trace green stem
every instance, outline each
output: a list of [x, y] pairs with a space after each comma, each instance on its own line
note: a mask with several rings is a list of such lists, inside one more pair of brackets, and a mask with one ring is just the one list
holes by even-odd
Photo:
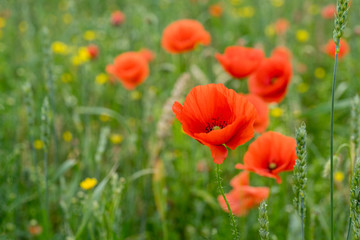
[[346, 240], [349, 240], [350, 239], [351, 231], [352, 221], [351, 214], [350, 212], [349, 221], [348, 230]]
[[233, 239], [240, 239], [240, 237], [239, 233], [237, 229], [237, 224], [236, 224], [234, 216], [232, 212], [229, 204], [226, 198], [222, 185], [222, 181], [220, 175], [220, 164], [216, 164], [216, 175], [218, 184], [218, 188], [221, 194], [224, 199], [227, 206], [229, 212], [230, 222], [231, 223]]
[[334, 201], [333, 196], [333, 136], [334, 108], [335, 87], [336, 79], [337, 63], [338, 57], [339, 39], [337, 45], [336, 43], [335, 58], [334, 68], [332, 86], [331, 107], [331, 115], [330, 144], [330, 196], [330, 220], [331, 236], [331, 240], [335, 239], [334, 238], [334, 231], [333, 210]]
[[305, 240], [304, 225], [305, 218], [304, 213], [304, 197], [301, 197], [301, 226], [302, 240]]

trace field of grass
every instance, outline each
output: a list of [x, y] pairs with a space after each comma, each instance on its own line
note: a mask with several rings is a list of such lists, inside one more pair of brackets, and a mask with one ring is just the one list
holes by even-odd
[[[226, 87], [240, 93], [249, 93], [246, 77], [242, 80], [232, 78], [221, 66], [215, 57], [215, 53], [224, 53], [226, 47], [237, 45], [262, 49], [268, 58], [277, 46], [285, 46], [291, 53], [292, 77], [285, 97], [280, 103], [269, 103], [269, 124], [266, 131], [275, 131], [294, 138], [296, 131], [304, 121], [307, 132], [307, 169], [305, 239], [331, 239], [330, 208], [330, 125], [331, 99], [334, 59], [325, 52], [325, 45], [333, 38], [334, 18], [326, 19], [321, 15], [325, 5], [337, 3], [329, 0], [232, 0], [224, 1], [200, 0], [1, 0], [0, 5], [0, 240], [17, 239], [64, 240], [87, 239], [91, 240], [140, 239], [232, 239], [232, 230], [228, 214], [221, 207], [217, 199], [219, 195], [215, 164], [209, 148], [184, 133], [181, 124], [172, 111], [173, 102], [178, 101], [183, 104], [186, 96], [195, 86], [213, 83], [224, 83]], [[349, 52], [338, 61], [335, 95], [334, 134], [334, 239], [346, 239], [350, 212], [350, 190], [353, 165], [359, 143], [360, 115], [359, 105], [353, 107], [355, 96], [360, 92], [360, 1], [352, 1], [343, 37], [349, 45]], [[262, 186], [270, 189], [267, 205], [270, 239], [301, 239], [301, 219], [293, 202], [293, 171], [280, 173], [283, 182], [279, 184], [273, 179], [250, 173], [251, 186]], [[171, 23], [180, 19], [196, 19], [211, 36], [211, 43], [206, 46], [199, 44], [191, 51], [178, 54], [168, 53], [161, 45], [163, 30]], [[155, 56], [149, 64], [149, 74], [145, 81], [130, 91], [105, 70], [119, 54], [148, 48]], [[225, 193], [231, 191], [230, 180], [242, 171], [234, 168], [237, 163], [241, 163], [250, 143], [259, 137], [261, 133], [255, 133], [254, 138], [230, 152], [221, 166], [222, 183]], [[240, 239], [259, 239], [259, 212], [257, 204], [246, 215], [235, 217]], [[119, 10], [126, 16], [117, 26], [111, 22], [112, 13]], [[280, 19], [286, 19], [289, 25], [283, 32], [279, 32], [276, 22]], [[97, 57], [92, 59], [88, 52], [88, 45], [96, 45], [98, 49]], [[223, 10], [218, 16], [208, 10], [215, 3]], [[353, 216], [355, 224], [360, 229], [360, 214]]]

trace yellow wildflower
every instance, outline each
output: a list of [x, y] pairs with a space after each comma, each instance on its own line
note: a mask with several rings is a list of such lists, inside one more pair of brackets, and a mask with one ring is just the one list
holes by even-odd
[[95, 39], [96, 37], [96, 33], [93, 31], [89, 30], [85, 32], [83, 36], [83, 38], [87, 41], [91, 41]]
[[41, 140], [35, 140], [33, 144], [34, 148], [38, 150], [41, 150], [44, 146], [44, 142]]
[[22, 21], [20, 22], [18, 28], [19, 26], [19, 31], [22, 33], [26, 32], [28, 27], [27, 23], [24, 21]]
[[68, 46], [64, 43], [59, 41], [56, 41], [52, 43], [51, 47], [52, 51], [56, 54], [60, 54], [64, 55], [68, 54], [69, 50]]
[[65, 73], [63, 74], [62, 74], [61, 78], [62, 82], [67, 83], [72, 81], [73, 79], [71, 74], [69, 73]]
[[137, 100], [141, 99], [141, 92], [134, 90], [136, 91], [132, 91], [131, 94], [131, 99], [133, 100]]
[[108, 122], [110, 120], [110, 116], [106, 114], [101, 114], [99, 117], [102, 122]]
[[308, 91], [309, 87], [310, 86], [306, 83], [303, 82], [297, 85], [297, 91], [301, 93], [304, 93]]
[[274, 118], [278, 118], [282, 116], [283, 114], [283, 109], [279, 108], [280, 107], [276, 107], [272, 109], [271, 110], [271, 116], [276, 117]]
[[110, 141], [114, 144], [120, 144], [123, 140], [123, 136], [119, 134], [112, 134], [110, 137]]
[[320, 13], [320, 9], [319, 5], [313, 4], [311, 4], [308, 9], [308, 12], [313, 15], [316, 15]]
[[70, 131], [66, 131], [63, 133], [63, 137], [64, 141], [69, 142], [72, 140], [72, 133]]
[[80, 187], [85, 190], [89, 190], [93, 188], [95, 185], [96, 187], [97, 181], [97, 179], [95, 178], [87, 178], [80, 183]]
[[316, 68], [314, 73], [315, 77], [319, 79], [323, 79], [325, 77], [326, 73], [325, 69], [324, 69], [320, 67], [319, 67], [317, 68]]
[[72, 22], [73, 18], [71, 14], [67, 13], [65, 14], [64, 14], [62, 19], [64, 23], [68, 25], [69, 24]]
[[274, 7], [279, 7], [283, 6], [284, 2], [284, 0], [272, 0], [271, 2]]
[[304, 42], [308, 41], [309, 37], [309, 33], [305, 30], [301, 29], [302, 30], [298, 30], [296, 33], [296, 37], [299, 42]]
[[251, 6], [247, 6], [245, 7], [239, 8], [237, 11], [239, 17], [245, 18], [249, 18], [253, 17], [255, 13], [255, 9]]
[[108, 80], [108, 75], [104, 73], [101, 73], [97, 75], [96, 78], [96, 82], [98, 85], [102, 85], [105, 84]]
[[6, 26], [6, 22], [5, 18], [0, 17], [0, 29]]
[[273, 24], [269, 24], [271, 25], [266, 26], [265, 31], [266, 36], [271, 37], [275, 35], [275, 28]]
[[334, 178], [336, 180], [334, 181], [341, 182], [344, 180], [344, 173], [340, 171], [339, 171], [335, 172]]
[[235, 6], [240, 5], [240, 3], [243, 1], [241, 0], [231, 0], [231, 5]]

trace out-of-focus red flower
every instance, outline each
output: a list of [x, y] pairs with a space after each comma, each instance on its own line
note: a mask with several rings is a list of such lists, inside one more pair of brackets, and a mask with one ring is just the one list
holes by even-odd
[[287, 19], [282, 18], [278, 19], [275, 23], [275, 31], [278, 35], [282, 35], [285, 34], [288, 29], [290, 25], [289, 21]]
[[[228, 202], [232, 211], [234, 215], [239, 216], [243, 216], [247, 214], [250, 209], [255, 207], [259, 205], [263, 200], [268, 198], [270, 191], [268, 187], [253, 187], [249, 185], [249, 172], [244, 171], [232, 179], [230, 184], [234, 188], [229, 193], [225, 194]], [[218, 201], [220, 205], [224, 211], [228, 212], [227, 206], [222, 196], [218, 196]]]
[[223, 7], [218, 3], [216, 4], [214, 4], [209, 7], [209, 11], [210, 15], [214, 17], [218, 17], [222, 16], [223, 11]]
[[329, 4], [322, 8], [321, 14], [324, 19], [333, 19], [336, 13], [336, 5], [334, 4]]
[[254, 123], [254, 130], [257, 132], [261, 133], [265, 131], [269, 123], [269, 111], [267, 103], [261, 98], [256, 95], [252, 94], [247, 94], [249, 95], [245, 95], [245, 96], [254, 106], [258, 114], [256, 119]]
[[[340, 59], [346, 56], [348, 53], [350, 49], [350, 48], [346, 40], [344, 39], [340, 39], [340, 50], [338, 54], [338, 58]], [[335, 58], [335, 55], [336, 45], [332, 39], [331, 40], [330, 39], [325, 47], [325, 52], [330, 56], [334, 58]]]
[[244, 154], [244, 164], [237, 164], [235, 167], [238, 169], [242, 169], [254, 172], [262, 176], [274, 178], [277, 180], [277, 183], [281, 183], [281, 179], [278, 173], [285, 171], [292, 171], [295, 164], [297, 158], [296, 153], [296, 140], [293, 138], [285, 136], [279, 133], [270, 131], [265, 133], [262, 135], [249, 145], [248, 151]]
[[149, 62], [153, 61], [155, 58], [155, 54], [150, 50], [146, 48], [144, 48], [140, 50], [139, 53]]
[[183, 106], [177, 101], [173, 104], [173, 112], [182, 125], [183, 130], [186, 134], [202, 143], [210, 148], [213, 160], [217, 164], [221, 164], [227, 156], [228, 151], [225, 145], [233, 150], [251, 139], [254, 135], [253, 125], [257, 115], [255, 107], [243, 96], [239, 95], [233, 90], [227, 88], [222, 84], [209, 84], [194, 87], [187, 96]]
[[115, 58], [113, 65], [107, 65], [106, 69], [107, 73], [119, 80], [123, 85], [126, 89], [130, 90], [134, 89], [143, 82], [145, 81], [149, 74], [149, 68], [147, 60], [145, 59], [143, 55], [137, 52], [128, 52], [121, 54]]
[[211, 41], [211, 35], [206, 31], [201, 23], [195, 20], [188, 19], [179, 20], [174, 22], [170, 24], [164, 29], [161, 42], [162, 46], [167, 52], [175, 54], [182, 53], [193, 50], [198, 44], [209, 45]]
[[259, 67], [257, 69], [255, 73], [250, 76], [248, 83], [250, 93], [260, 96], [264, 101], [269, 102], [281, 102], [285, 96], [287, 91], [288, 86], [292, 75], [292, 68], [290, 59], [291, 55], [287, 49], [283, 47], [279, 47], [274, 50], [272, 55], [270, 58], [263, 60]]
[[124, 23], [126, 17], [125, 16], [123, 12], [119, 10], [118, 10], [114, 12], [113, 12], [111, 16], [111, 24], [114, 26], [118, 26]]
[[226, 48], [224, 54], [222, 55], [218, 53], [215, 56], [222, 66], [226, 72], [227, 72], [235, 78], [243, 78], [251, 74], [257, 69], [264, 58], [264, 54], [262, 50], [258, 49], [242, 47], [243, 46], [232, 46]]
[[40, 225], [36, 224], [37, 225], [30, 225], [28, 228], [28, 232], [33, 236], [37, 236], [41, 234], [43, 230], [43, 229]]
[[97, 45], [92, 44], [87, 47], [87, 48], [90, 58], [93, 59], [97, 58], [98, 54], [99, 54], [99, 50], [97, 46]]

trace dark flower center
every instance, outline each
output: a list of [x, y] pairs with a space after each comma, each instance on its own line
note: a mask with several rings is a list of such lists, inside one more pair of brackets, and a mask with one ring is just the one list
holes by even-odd
[[205, 127], [205, 132], [208, 133], [215, 130], [219, 130], [222, 129], [227, 126], [227, 122], [225, 121], [219, 120], [219, 118], [212, 118], [211, 122], [209, 123], [208, 121], [206, 128]]
[[275, 163], [271, 163], [268, 165], [268, 169], [270, 170], [270, 172], [273, 170], [277, 167], [277, 164]]

